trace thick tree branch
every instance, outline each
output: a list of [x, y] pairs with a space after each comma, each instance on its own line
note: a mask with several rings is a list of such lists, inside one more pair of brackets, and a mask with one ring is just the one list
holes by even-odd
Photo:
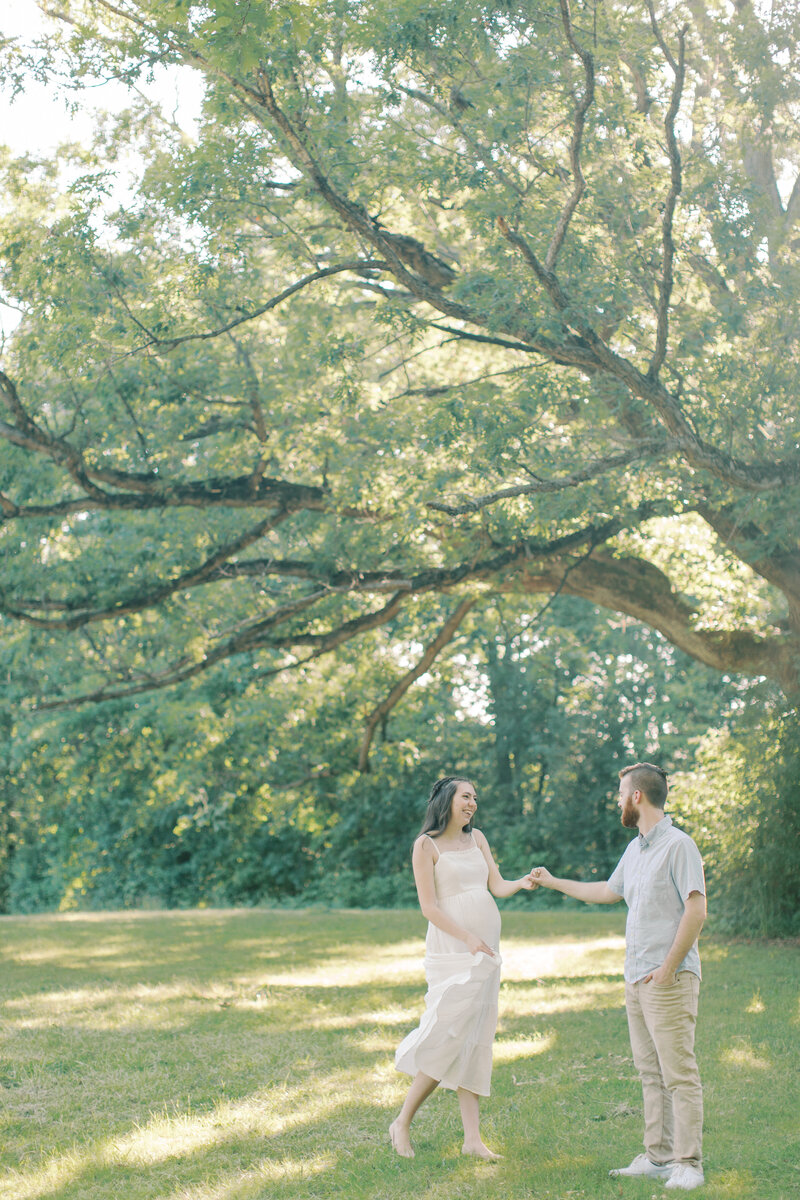
[[[393, 595], [382, 609], [360, 616], [324, 633], [296, 631], [277, 637], [272, 635], [275, 627], [334, 591], [333, 581], [308, 565], [304, 575], [317, 584], [314, 591], [253, 621], [217, 646], [206, 651], [200, 660], [188, 665], [184, 659], [175, 667], [135, 684], [105, 687], [69, 699], [43, 702], [39, 707], [62, 708], [156, 690], [182, 682], [237, 654], [263, 648], [282, 649], [299, 646], [313, 646], [312, 659], [328, 653], [358, 634], [378, 626], [393, 618], [410, 595], [446, 590], [467, 579], [491, 579], [533, 558], [564, 553], [586, 544], [594, 546], [612, 536], [623, 527], [618, 519], [586, 528], [542, 544], [528, 538], [487, 559], [462, 563], [450, 568], [433, 568], [421, 571], [410, 579], [397, 581]], [[352, 572], [335, 590], [346, 592], [356, 590], [358, 575]], [[312, 660], [308, 658], [267, 671], [271, 675]], [[279, 573], [301, 574], [298, 564], [288, 573], [276, 565]]]
[[788, 200], [784, 217], [784, 232], [787, 233], [791, 231], [800, 218], [800, 172], [796, 177]]
[[[263, 564], [262, 574], [304, 576], [315, 583], [313, 591], [249, 623], [192, 663], [181, 662], [174, 667], [136, 683], [104, 687], [71, 699], [45, 701], [41, 707], [62, 708], [87, 702], [126, 696], [178, 684], [237, 654], [261, 649], [282, 650], [304, 646], [312, 648], [312, 655], [266, 670], [269, 677], [328, 653], [359, 634], [374, 629], [392, 619], [410, 597], [449, 589], [470, 580], [490, 582], [497, 592], [563, 591], [638, 618], [661, 632], [690, 655], [718, 669], [770, 675], [790, 692], [800, 687], [800, 641], [789, 636], [761, 637], [752, 633], [697, 629], [697, 610], [675, 592], [665, 574], [644, 560], [596, 554], [595, 549], [627, 525], [617, 518], [544, 543], [526, 538], [492, 555], [446, 568], [427, 568], [406, 579], [399, 570], [373, 574], [353, 572], [324, 573], [311, 564], [270, 562]], [[298, 629], [281, 633], [280, 626], [333, 592], [375, 592], [392, 586], [392, 596], [382, 608], [362, 615], [324, 632]], [[653, 513], [647, 505], [636, 514], [637, 523]], [[230, 564], [231, 574], [241, 573], [246, 564]]]
[[441, 651], [451, 642], [464, 618], [476, 602], [475, 598], [466, 598], [459, 603], [441, 628], [435, 639], [428, 645], [418, 661], [394, 686], [384, 700], [379, 703], [366, 718], [365, 729], [359, 753], [358, 768], [361, 772], [369, 772], [369, 754], [375, 730], [380, 722], [385, 719], [417, 679], [427, 671]]
[[[54, 518], [92, 511], [151, 511], [174, 507], [217, 508], [263, 507], [278, 508], [289, 512], [298, 510], [323, 511], [330, 509], [333, 501], [330, 491], [323, 487], [299, 484], [263, 476], [263, 470], [241, 476], [222, 476], [187, 482], [168, 479], [160, 474], [127, 472], [89, 464], [66, 440], [52, 437], [35, 425], [26, 414], [11, 380], [0, 371], [0, 396], [13, 398], [19, 423], [16, 427], [0, 421], [0, 436], [15, 445], [50, 458], [65, 468], [84, 493], [43, 504], [18, 505], [11, 497], [5, 497], [2, 506], [4, 520]], [[339, 511], [342, 516], [371, 520], [380, 519], [380, 514], [365, 508], [347, 506]], [[103, 491], [96, 483], [103, 483], [120, 491]]]
[[[800, 639], [791, 635], [762, 636], [748, 631], [698, 628], [698, 611], [684, 598], [675, 592], [669, 579], [660, 569], [642, 559], [597, 553], [575, 566], [563, 584], [563, 591], [615, 611], [626, 613], [657, 630], [692, 657], [720, 671], [767, 676], [779, 683], [788, 694], [796, 694], [800, 688]], [[552, 560], [543, 570], [532, 564], [530, 571], [523, 571], [507, 590], [542, 592], [555, 590], [562, 580], [565, 562]]]
[[742, 160], [745, 172], [752, 183], [756, 184], [767, 205], [770, 216], [777, 221], [781, 220], [785, 214], [776, 179], [771, 145], [762, 141], [757, 145], [744, 139], [742, 150]]

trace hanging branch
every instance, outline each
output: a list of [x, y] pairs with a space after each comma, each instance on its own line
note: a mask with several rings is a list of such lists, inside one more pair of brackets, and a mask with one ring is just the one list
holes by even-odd
[[382, 260], [367, 258], [357, 258], [319, 269], [296, 281], [258, 307], [241, 315], [214, 329], [167, 338], [160, 337], [148, 330], [137, 320], [126, 306], [126, 310], [139, 327], [148, 335], [148, 340], [138, 345], [137, 350], [143, 350], [155, 345], [169, 351], [187, 342], [211, 340], [221, 336], [240, 326], [261, 316], [277, 307], [287, 299], [308, 287], [316, 281], [349, 271], [380, 270], [386, 269], [388, 264]]
[[[433, 568], [421, 572], [412, 579], [399, 581], [394, 593], [383, 607], [347, 621], [332, 629], [321, 633], [300, 632], [274, 636], [275, 627], [332, 593], [333, 589], [316, 575], [317, 587], [314, 592], [277, 609], [239, 630], [215, 648], [206, 650], [200, 659], [187, 665], [185, 658], [156, 675], [150, 675], [140, 683], [111, 687], [106, 686], [68, 699], [41, 702], [41, 709], [62, 709], [86, 703], [125, 697], [174, 685], [202, 673], [217, 663], [237, 654], [261, 649], [284, 650], [300, 646], [313, 646], [313, 653], [305, 659], [296, 659], [264, 673], [268, 676], [302, 667], [305, 663], [330, 652], [359, 634], [376, 628], [392, 619], [410, 597], [453, 587], [466, 579], [492, 577], [502, 569], [522, 565], [535, 558], [541, 559], [561, 554], [588, 541], [594, 546], [618, 533], [624, 524], [618, 520], [610, 520], [543, 543], [528, 539], [515, 543], [490, 559], [462, 563], [452, 568]], [[357, 575], [353, 574], [338, 590], [348, 592], [356, 590]]]
[[416, 665], [397, 682], [384, 700], [379, 703], [366, 718], [365, 729], [358, 759], [358, 770], [364, 774], [369, 771], [369, 752], [377, 725], [385, 718], [399, 702], [415, 681], [428, 670], [442, 649], [451, 642], [458, 628], [467, 614], [477, 601], [473, 598], [465, 598], [459, 604], [441, 628], [435, 639], [428, 645]]
[[[99, 6], [130, 21], [164, 44], [183, 61], [225, 81], [246, 111], [261, 125], [268, 114], [292, 165], [305, 177], [327, 206], [341, 218], [349, 229], [375, 247], [386, 261], [387, 268], [415, 297], [428, 303], [446, 316], [482, 328], [490, 323], [489, 316], [447, 296], [442, 289], [455, 279], [454, 271], [415, 238], [391, 232], [370, 215], [364, 207], [335, 188], [307, 143], [305, 131], [296, 127], [279, 104], [270, 75], [263, 65], [257, 72], [257, 87], [243, 81], [222, 68], [213, 65], [201, 51], [183, 44], [164, 32], [152, 28], [140, 17], [108, 0], [95, 0]], [[540, 335], [530, 337], [528, 315], [520, 310], [517, 322], [509, 321], [509, 332], [558, 363], [595, 369], [595, 365], [575, 343], [560, 344]]]
[[659, 284], [659, 293], [656, 344], [648, 369], [648, 377], [656, 378], [666, 357], [669, 326], [669, 311], [673, 282], [673, 270], [675, 251], [673, 232], [674, 216], [678, 199], [682, 189], [682, 165], [675, 132], [675, 121], [680, 107], [685, 75], [685, 41], [687, 26], [681, 29], [678, 35], [679, 51], [677, 62], [662, 36], [656, 17], [652, 0], [647, 0], [654, 34], [674, 74], [670, 103], [664, 121], [668, 154], [670, 163], [670, 188], [665, 201], [662, 222], [662, 245], [663, 249], [662, 272]]
[[270, 516], [228, 543], [220, 547], [200, 565], [152, 588], [103, 608], [87, 608], [84, 601], [60, 604], [47, 600], [45, 607], [59, 607], [70, 615], [55, 617], [38, 617], [25, 610], [43, 605], [40, 600], [23, 607], [5, 605], [0, 591], [0, 609], [4, 614], [21, 620], [35, 627], [56, 630], [71, 631], [91, 624], [142, 611], [154, 607], [176, 593], [225, 577], [230, 558], [256, 542], [287, 519], [289, 513], [284, 510]]
[[574, 113], [572, 137], [570, 147], [570, 161], [573, 179], [573, 190], [562, 210], [545, 258], [545, 267], [549, 272], [553, 269], [567, 232], [570, 221], [585, 191], [586, 183], [582, 170], [580, 155], [586, 116], [594, 100], [595, 88], [594, 63], [592, 55], [581, 47], [575, 37], [570, 11], [569, 0], [559, 0], [563, 26], [571, 48], [581, 61], [584, 73], [584, 94]]
[[382, 609], [362, 615], [324, 634], [302, 635], [296, 638], [270, 639], [264, 633], [280, 621], [309, 607], [328, 594], [327, 590], [316, 592], [300, 601], [275, 611], [193, 663], [187, 667], [185, 657], [158, 674], [149, 675], [141, 683], [112, 687], [107, 686], [66, 699], [40, 702], [37, 709], [52, 711], [76, 707], [85, 703], [119, 699], [172, 686], [190, 679], [238, 653], [249, 652], [266, 647], [281, 649], [297, 643], [316, 643], [317, 647], [314, 652], [303, 659], [285, 663], [261, 674], [268, 678], [292, 669], [297, 669], [329, 652], [362, 632], [368, 631], [388, 622], [397, 614], [405, 597], [405, 593], [397, 593]]
[[466, 499], [459, 505], [433, 501], [427, 503], [427, 508], [453, 516], [464, 515], [479, 511], [504, 499], [535, 494], [549, 493], [572, 488], [583, 482], [597, 478], [618, 467], [627, 465], [645, 457], [663, 456], [676, 448], [671, 442], [655, 441], [642, 443], [627, 451], [588, 463], [585, 467], [557, 479], [543, 480], [507, 487], [481, 497]]

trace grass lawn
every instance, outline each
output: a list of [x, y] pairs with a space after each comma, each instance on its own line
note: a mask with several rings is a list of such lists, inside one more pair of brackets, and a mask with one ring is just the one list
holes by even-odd
[[[416, 1022], [422, 1005], [422, 918], [413, 912], [205, 911], [180, 913], [86, 914], [0, 919], [4, 955], [0, 983], [0, 1196], [5, 1200], [454, 1200], [546, 1200], [667, 1197], [657, 1181], [608, 1179], [608, 1168], [625, 1164], [641, 1149], [641, 1099], [627, 1040], [621, 979], [624, 911], [507, 912], [504, 916], [504, 971], [492, 1097], [483, 1103], [485, 1140], [506, 1157], [495, 1165], [461, 1157], [458, 1104], [452, 1092], [435, 1093], [414, 1124], [415, 1160], [395, 1158], [386, 1131], [409, 1082], [393, 1070], [393, 1048]], [[706, 1097], [706, 1200], [783, 1200], [800, 1196], [800, 945], [728, 942], [711, 936], [703, 939], [704, 978], [697, 1050]]]

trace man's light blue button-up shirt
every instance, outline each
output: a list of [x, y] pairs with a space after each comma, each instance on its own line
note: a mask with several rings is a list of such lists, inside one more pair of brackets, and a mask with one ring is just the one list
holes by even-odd
[[[608, 881], [608, 886], [625, 900], [628, 907], [624, 977], [629, 982], [636, 982], [660, 966], [671, 947], [689, 895], [694, 892], [706, 893], [701, 855], [691, 837], [673, 825], [671, 817], [665, 815], [645, 836], [638, 834], [630, 843]], [[701, 977], [699, 952], [696, 941], [676, 970], [688, 970]]]

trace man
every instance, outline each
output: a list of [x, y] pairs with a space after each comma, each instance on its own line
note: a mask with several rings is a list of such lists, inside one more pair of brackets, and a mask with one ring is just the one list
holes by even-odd
[[664, 1180], [666, 1189], [692, 1190], [705, 1182], [702, 1167], [702, 1089], [693, 1048], [701, 971], [697, 942], [706, 914], [705, 884], [701, 856], [690, 836], [674, 827], [664, 810], [668, 789], [666, 772], [650, 763], [638, 763], [620, 771], [619, 807], [623, 826], [638, 830], [607, 882], [588, 883], [555, 878], [542, 866], [530, 872], [533, 882], [589, 903], [614, 903], [624, 897], [627, 907], [625, 978], [626, 1005], [633, 1058], [642, 1082], [645, 1120], [644, 1153], [637, 1156], [629, 1166], [610, 1171], [611, 1176], [650, 1176]]

